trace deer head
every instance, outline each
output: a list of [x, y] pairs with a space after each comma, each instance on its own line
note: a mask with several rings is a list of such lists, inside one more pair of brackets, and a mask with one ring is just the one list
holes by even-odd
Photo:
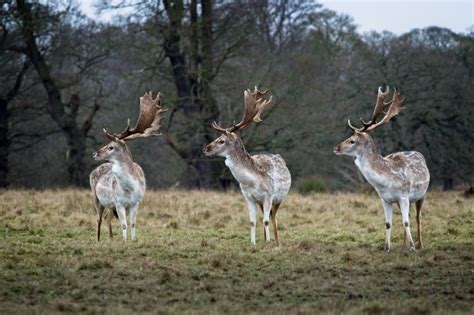
[[204, 152], [207, 156], [226, 156], [229, 148], [241, 144], [240, 137], [235, 132], [243, 129], [253, 122], [258, 123], [262, 121], [261, 116], [263, 112], [271, 106], [272, 101], [272, 97], [265, 99], [263, 97], [267, 92], [267, 90], [263, 91], [259, 91], [256, 86], [253, 92], [248, 89], [244, 91], [244, 112], [243, 117], [240, 122], [228, 128], [224, 128], [214, 121], [211, 126], [222, 135], [216, 139], [205, 147]]
[[161, 127], [161, 113], [165, 111], [161, 109], [160, 96], [159, 92], [154, 100], [151, 92], [144, 94], [140, 99], [140, 111], [138, 120], [134, 128], [130, 129], [130, 119], [128, 119], [127, 127], [119, 134], [110, 132], [104, 128], [103, 131], [107, 137], [111, 140], [109, 143], [98, 150], [93, 155], [94, 159], [99, 160], [105, 160], [109, 161], [122, 160], [127, 157], [132, 157], [126, 145], [126, 141], [141, 138], [161, 135], [157, 132]]
[[[348, 126], [354, 131], [353, 135], [339, 144], [334, 149], [334, 153], [337, 155], [344, 155], [357, 156], [368, 149], [373, 143], [373, 141], [369, 134], [372, 131], [378, 127], [390, 121], [390, 119], [399, 114], [404, 107], [402, 107], [406, 97], [400, 99], [400, 93], [395, 90], [391, 101], [385, 103], [385, 98], [390, 92], [388, 85], [384, 93], [379, 86], [376, 104], [370, 120], [366, 123], [361, 117], [360, 119], [363, 126], [359, 128], [354, 127], [348, 119]], [[383, 115], [383, 117], [380, 121], [376, 121]]]

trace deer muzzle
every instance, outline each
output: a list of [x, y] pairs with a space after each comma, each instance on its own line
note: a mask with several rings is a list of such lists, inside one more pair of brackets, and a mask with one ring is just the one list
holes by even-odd
[[211, 156], [212, 154], [212, 147], [210, 143], [209, 145], [208, 145], [204, 147], [203, 148], [203, 153], [207, 156]]

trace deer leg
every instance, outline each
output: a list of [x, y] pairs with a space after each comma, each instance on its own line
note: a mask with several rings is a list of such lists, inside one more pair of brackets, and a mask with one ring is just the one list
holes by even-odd
[[98, 215], [97, 224], [98, 222], [97, 229], [97, 241], [100, 241], [100, 232], [102, 221], [103, 213], [105, 209], [103, 206], [97, 203], [96, 204], [96, 210]]
[[266, 198], [263, 203], [264, 214], [263, 217], [263, 221], [265, 233], [265, 239], [266, 241], [270, 241], [271, 240], [269, 226], [270, 213], [272, 208], [272, 203], [271, 198]]
[[139, 202], [138, 201], [135, 205], [130, 208], [130, 212], [129, 217], [130, 215], [131, 236], [131, 240], [133, 241], [136, 241], [136, 220], [137, 210], [139, 206]]
[[408, 198], [405, 198], [400, 200], [400, 205], [402, 214], [402, 218], [404, 227], [408, 240], [410, 246], [409, 249], [411, 251], [415, 251], [415, 244], [414, 244], [410, 230], [409, 223], [409, 210], [410, 204]]
[[120, 222], [122, 231], [122, 236], [124, 241], [128, 240], [127, 239], [127, 226], [126, 213], [125, 209], [122, 205], [116, 204], [116, 208], [115, 206]]
[[421, 234], [421, 209], [423, 205], [424, 201], [424, 198], [419, 200], [415, 203], [416, 208], [416, 212], [417, 232], [417, 246], [415, 246], [419, 249], [423, 248], [423, 246]]
[[407, 245], [407, 234], [405, 229], [404, 228], [403, 237], [403, 245], [402, 245], [404, 249]]
[[250, 235], [251, 239], [251, 244], [256, 246], [256, 205], [254, 201], [244, 195], [244, 196], [246, 200], [249, 212], [250, 221], [251, 227]]
[[280, 205], [281, 204], [273, 204], [272, 207], [271, 215], [272, 223], [274, 231], [274, 235], [277, 243], [277, 246], [280, 246], [279, 236], [278, 232], [276, 214], [278, 209]]
[[[262, 215], [264, 214], [263, 205], [262, 203], [257, 203], [259, 207], [260, 211], [261, 209]], [[263, 224], [263, 236], [264, 240], [266, 240], [265, 227]]]
[[114, 213], [115, 209], [110, 209], [108, 213], [107, 214], [106, 219], [108, 227], [108, 229], [109, 239], [113, 239], [112, 224], [113, 223], [111, 223], [114, 216], [113, 211]]
[[[403, 239], [403, 243], [402, 247], [405, 248], [407, 243], [407, 236], [405, 228], [404, 230]], [[397, 205], [401, 213], [401, 208], [399, 202], [396, 202]]]
[[392, 204], [387, 202], [383, 199], [383, 204], [385, 215], [386, 234], [385, 243], [385, 249], [388, 254], [391, 250], [391, 239], [392, 219], [393, 211]]
[[100, 239], [100, 232], [102, 220], [102, 218], [100, 215], [97, 220], [97, 240], [99, 243]]

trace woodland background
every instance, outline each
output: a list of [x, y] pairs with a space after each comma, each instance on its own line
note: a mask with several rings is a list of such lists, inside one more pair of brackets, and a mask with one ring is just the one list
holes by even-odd
[[[129, 6], [130, 13], [105, 24], [86, 18], [75, 1], [43, 1], [7, 0], [0, 3], [0, 186], [38, 188], [88, 185], [88, 174], [98, 163], [92, 159], [92, 152], [107, 142], [101, 130], [105, 126], [117, 132], [125, 127], [127, 118], [134, 122], [138, 112], [138, 98], [146, 91], [161, 91], [163, 107], [167, 108], [162, 137], [136, 141], [130, 144], [135, 160], [144, 168], [149, 188], [220, 188], [235, 184], [222, 159], [209, 159], [202, 154], [202, 147], [219, 135], [210, 126], [215, 119], [226, 125], [241, 118], [243, 106], [243, 89], [257, 87], [267, 88], [274, 97], [274, 105], [261, 123], [241, 132], [248, 151], [280, 153], [286, 160], [297, 187], [307, 185], [317, 190], [360, 190], [366, 185], [350, 158], [334, 157], [332, 147], [350, 134], [346, 121], [370, 116], [378, 85], [396, 86], [409, 99], [406, 108], [398, 118], [372, 134], [383, 155], [399, 150], [419, 150], [426, 157], [432, 176], [432, 186], [447, 190], [474, 183], [474, 28], [462, 35], [440, 27], [416, 29], [399, 36], [388, 32], [359, 34], [351, 17], [335, 13], [312, 1], [267, 0], [227, 1], [194, 0], [184, 1], [123, 1], [120, 6]], [[116, 2], [96, 1], [103, 12], [117, 8]], [[404, 18], [392, 16], [386, 11], [387, 18]]]

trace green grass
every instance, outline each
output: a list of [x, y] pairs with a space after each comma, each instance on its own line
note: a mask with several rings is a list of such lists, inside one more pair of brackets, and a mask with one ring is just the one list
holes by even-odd
[[[118, 221], [114, 220], [115, 240], [109, 241], [104, 226], [101, 243], [96, 243], [96, 219], [89, 191], [59, 190], [55, 191], [0, 191], [0, 313], [50, 313], [71, 312], [120, 314], [125, 313], [284, 313], [415, 314], [474, 313], [474, 202], [455, 193], [430, 193], [423, 209], [424, 249], [414, 253], [401, 248], [402, 226], [399, 211], [394, 214], [393, 252], [387, 256], [383, 250], [385, 228], [382, 206], [377, 196], [358, 194], [318, 194], [306, 196], [291, 194], [278, 213], [282, 246], [277, 248], [274, 242], [264, 243], [261, 216], [257, 225], [257, 247], [250, 246], [248, 213], [241, 196], [237, 193], [157, 191], [148, 193], [138, 215], [137, 242], [122, 242], [119, 236]], [[416, 230], [412, 213], [412, 230]]]

